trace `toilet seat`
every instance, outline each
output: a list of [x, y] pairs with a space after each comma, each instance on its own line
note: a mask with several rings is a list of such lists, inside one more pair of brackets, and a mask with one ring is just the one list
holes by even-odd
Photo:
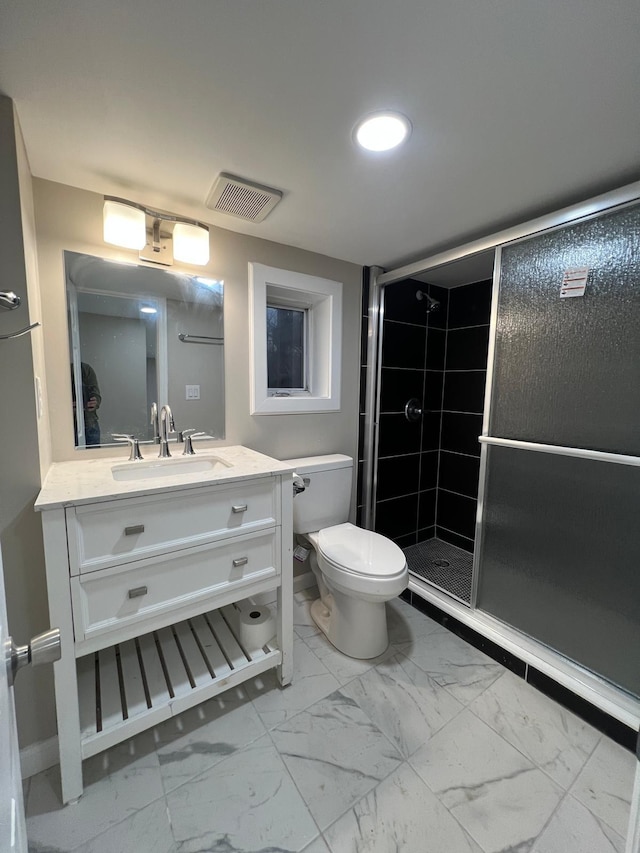
[[389, 539], [375, 532], [357, 527], [350, 522], [321, 529], [317, 535], [317, 548], [321, 555], [331, 564], [346, 571], [375, 579], [395, 576], [403, 572], [406, 564], [405, 556], [399, 547]]
[[406, 560], [403, 552], [395, 543], [380, 534], [346, 523], [322, 529], [309, 537], [315, 546], [321, 568], [326, 577], [342, 588], [354, 592], [382, 593], [386, 589], [399, 585], [398, 595], [406, 586]]

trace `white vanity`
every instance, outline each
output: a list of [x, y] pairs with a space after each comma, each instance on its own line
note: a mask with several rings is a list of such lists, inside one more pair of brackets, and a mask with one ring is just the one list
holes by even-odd
[[[62, 658], [54, 667], [63, 802], [76, 800], [82, 793], [82, 760], [274, 666], [282, 686], [292, 679], [292, 468], [241, 446], [200, 451], [197, 456], [135, 462], [108, 459], [53, 464], [35, 506], [42, 514], [51, 625], [61, 628]], [[236, 602], [276, 589], [277, 593], [277, 639], [256, 650], [242, 647]]]

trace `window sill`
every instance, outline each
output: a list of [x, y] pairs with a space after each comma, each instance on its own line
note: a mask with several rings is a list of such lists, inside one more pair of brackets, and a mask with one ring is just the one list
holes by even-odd
[[308, 395], [287, 397], [281, 396], [271, 396], [255, 402], [252, 414], [257, 415], [310, 413], [335, 412], [340, 410], [339, 402], [329, 397], [316, 397]]

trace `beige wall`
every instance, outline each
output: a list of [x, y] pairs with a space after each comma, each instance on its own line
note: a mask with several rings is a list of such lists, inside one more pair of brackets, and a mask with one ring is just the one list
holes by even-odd
[[[40, 457], [48, 465], [47, 429], [43, 429], [40, 452], [34, 388], [34, 367], [40, 376], [43, 369], [42, 330], [38, 329], [30, 334], [14, 340], [0, 341], [0, 395], [2, 415], [0, 419], [0, 543], [3, 557], [9, 628], [16, 641], [22, 643], [49, 627], [40, 518], [32, 509], [40, 487]], [[39, 319], [36, 255], [31, 178], [25, 151], [11, 100], [0, 96], [0, 228], [0, 288], [15, 291], [24, 301], [15, 311], [0, 310], [0, 334], [8, 333]], [[27, 669], [17, 678], [15, 695], [21, 746], [55, 735], [51, 668]], [[45, 411], [39, 423], [47, 422]]]
[[[211, 228], [211, 261], [201, 274], [224, 280], [226, 420], [226, 444], [243, 444], [278, 458], [341, 451], [355, 457], [357, 449], [361, 270], [358, 266], [302, 250], [216, 228]], [[343, 318], [342, 411], [335, 413], [300, 415], [250, 416], [249, 410], [248, 261], [336, 280], [343, 282]], [[131, 262], [136, 257], [133, 253], [106, 246], [102, 241], [102, 196], [35, 178], [34, 185], [43, 318], [46, 325], [45, 342], [52, 437], [53, 460], [78, 459], [78, 452], [74, 450], [65, 301], [63, 254], [65, 249]], [[112, 456], [113, 450], [87, 452]], [[194, 268], [183, 267], [184, 271], [193, 273]]]

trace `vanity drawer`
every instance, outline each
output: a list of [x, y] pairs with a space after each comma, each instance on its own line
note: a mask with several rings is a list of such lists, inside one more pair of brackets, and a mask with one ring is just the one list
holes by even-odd
[[232, 486], [196, 489], [172, 492], [151, 497], [117, 500], [66, 509], [71, 575], [82, 574], [172, 551], [213, 542], [238, 533], [267, 528], [279, 523], [276, 485], [272, 477]]
[[176, 621], [182, 609], [188, 615], [189, 608], [202, 611], [202, 602], [214, 595], [229, 592], [259, 581], [279, 577], [278, 535], [272, 530], [183, 551], [161, 559], [154, 558], [100, 572], [71, 577], [71, 585], [76, 643], [115, 632], [121, 639], [123, 630], [135, 625], [135, 635], [162, 626], [163, 616], [170, 615], [170, 621]]

